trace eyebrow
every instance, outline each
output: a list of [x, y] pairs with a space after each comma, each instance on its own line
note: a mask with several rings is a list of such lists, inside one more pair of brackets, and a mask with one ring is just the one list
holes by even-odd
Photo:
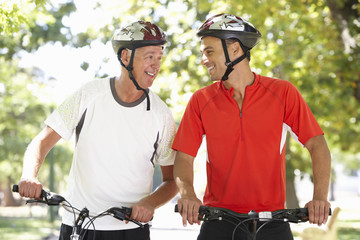
[[[148, 51], [150, 52], [145, 52], [144, 55], [158, 54], [155, 52], [157, 51]], [[163, 52], [161, 52], [160, 54], [162, 57], [163, 53]]]
[[203, 49], [201, 49], [201, 52], [206, 51], [211, 49], [212, 50], [215, 48], [211, 46], [208, 46]]

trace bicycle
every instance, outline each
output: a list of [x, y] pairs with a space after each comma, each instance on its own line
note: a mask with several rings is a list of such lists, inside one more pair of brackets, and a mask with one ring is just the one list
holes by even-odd
[[[232, 240], [235, 240], [235, 234], [238, 228], [242, 230], [247, 232], [249, 240], [256, 240], [256, 236], [259, 231], [270, 222], [285, 222], [296, 223], [307, 222], [309, 219], [308, 212], [307, 208], [284, 209], [273, 211], [265, 211], [257, 213], [253, 209], [248, 213], [238, 213], [225, 208], [221, 208], [206, 206], [200, 206], [199, 213], [199, 220], [204, 221], [223, 220], [231, 223], [235, 226], [232, 235]], [[261, 226], [257, 229], [257, 222], [264, 222]], [[175, 208], [175, 212], [179, 212], [178, 210], [178, 206], [176, 203]], [[329, 215], [331, 215], [331, 207], [329, 210]], [[247, 226], [246, 227], [245, 223], [252, 223]], [[243, 226], [243, 228], [239, 227]]]
[[[90, 211], [85, 207], [81, 210], [74, 207], [62, 196], [58, 194], [42, 189], [40, 197], [42, 199], [30, 199], [26, 201], [26, 204], [31, 203], [39, 203], [46, 204], [49, 206], [57, 206], [61, 205], [66, 211], [73, 213], [74, 217], [73, 231], [70, 237], [71, 240], [79, 240], [83, 239], [90, 226], [92, 226], [94, 230], [93, 240], [94, 238], [95, 240], [96, 232], [94, 221], [98, 218], [109, 215], [119, 220], [124, 221], [129, 221], [134, 223], [143, 228], [145, 225], [135, 220], [130, 218], [132, 209], [127, 207], [114, 207], [107, 209], [107, 210], [95, 215], [90, 213]], [[12, 191], [18, 193], [19, 189], [18, 185], [13, 185]], [[83, 225], [87, 218], [89, 220], [83, 227]], [[78, 212], [78, 217], [75, 216]]]

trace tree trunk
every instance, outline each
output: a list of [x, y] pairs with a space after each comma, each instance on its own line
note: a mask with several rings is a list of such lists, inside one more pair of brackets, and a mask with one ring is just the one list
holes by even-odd
[[[292, 162], [287, 160], [286, 165], [286, 207], [289, 208], [298, 208], [299, 206], [298, 198], [297, 197], [295, 187], [295, 183], [294, 168]], [[289, 133], [288, 133], [285, 146], [286, 155], [291, 155], [290, 147], [291, 141], [291, 137]]]
[[289, 208], [298, 208], [299, 206], [299, 202], [296, 194], [295, 183], [293, 179], [287, 179], [286, 186], [286, 207]]
[[8, 179], [5, 186], [4, 193], [3, 205], [6, 206], [20, 206], [22, 204], [22, 200], [20, 199], [18, 200], [14, 198], [12, 191], [12, 182], [13, 184], [11, 177], [6, 178]]

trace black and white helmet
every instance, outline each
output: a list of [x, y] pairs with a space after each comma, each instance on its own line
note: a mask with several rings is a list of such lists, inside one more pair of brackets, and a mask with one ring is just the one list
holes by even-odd
[[[223, 48], [226, 60], [225, 65], [228, 67], [222, 78], [223, 81], [227, 80], [229, 75], [233, 70], [233, 66], [240, 62], [247, 57], [250, 61], [250, 50], [259, 42], [261, 37], [261, 33], [250, 23], [237, 16], [229, 14], [219, 14], [210, 18], [204, 22], [198, 30], [197, 35], [202, 38], [202, 37], [209, 36], [220, 38], [222, 43]], [[225, 40], [228, 39], [236, 39], [239, 41], [240, 45], [243, 50], [244, 54], [240, 57], [234, 60], [235, 61], [230, 61]]]
[[233, 38], [237, 39], [246, 47], [250, 49], [254, 47], [260, 40], [261, 34], [251, 23], [241, 18], [234, 15], [228, 14], [219, 14], [212, 17], [205, 21], [196, 34], [200, 37], [206, 36], [210, 36], [217, 37], [223, 39], [228, 39]]

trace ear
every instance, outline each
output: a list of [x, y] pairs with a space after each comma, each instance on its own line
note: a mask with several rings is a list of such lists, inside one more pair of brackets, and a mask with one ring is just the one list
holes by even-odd
[[244, 53], [241, 47], [239, 42], [237, 41], [233, 43], [230, 46], [230, 51], [232, 52], [235, 57], [239, 57], [243, 55]]
[[131, 55], [129, 50], [127, 49], [123, 49], [121, 52], [121, 59], [124, 65], [127, 66], [128, 66], [128, 63], [129, 65]]

